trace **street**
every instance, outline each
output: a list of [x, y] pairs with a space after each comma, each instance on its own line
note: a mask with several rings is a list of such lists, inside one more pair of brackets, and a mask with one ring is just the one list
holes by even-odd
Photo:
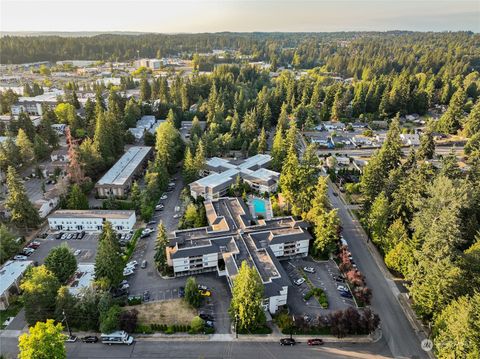
[[338, 208], [338, 212], [343, 230], [343, 235], [349, 244], [349, 249], [353, 256], [360, 271], [365, 275], [367, 284], [372, 289], [373, 295], [371, 306], [375, 313], [379, 314], [381, 321], [381, 327], [384, 338], [387, 342], [392, 354], [396, 357], [422, 358], [427, 357], [426, 352], [421, 349], [420, 345], [420, 341], [400, 305], [392, 290], [397, 290], [393, 281], [386, 277], [368, 249], [366, 243], [367, 237], [359, 221], [353, 218], [340, 196], [334, 196], [333, 191], [332, 184], [329, 180], [329, 187], [328, 194], [333, 207]]
[[[325, 359], [356, 358], [364, 359], [377, 358], [392, 358], [385, 341], [381, 340], [375, 343], [359, 343], [355, 344], [347, 343], [327, 343], [323, 346], [310, 347], [303, 341], [292, 347], [280, 345], [277, 341], [271, 342], [229, 341], [224, 342], [216, 341], [204, 341], [172, 340], [165, 341], [137, 341], [132, 346], [122, 345], [109, 346], [98, 343], [94, 344], [87, 344], [79, 342], [67, 344], [67, 357], [77, 359], [88, 359], [113, 358], [117, 359], [166, 358], [172, 359], [181, 358], [223, 359], [234, 358], [247, 358], [290, 359], [294, 357], [298, 359], [306, 359], [315, 357]], [[1, 353], [17, 353], [17, 338], [2, 338], [0, 342]]]

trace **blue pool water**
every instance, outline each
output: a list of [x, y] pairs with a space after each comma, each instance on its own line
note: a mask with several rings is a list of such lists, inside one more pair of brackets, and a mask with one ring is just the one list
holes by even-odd
[[264, 200], [256, 198], [255, 197], [252, 201], [254, 210], [256, 215], [259, 214], [265, 215], [266, 213], [266, 205]]

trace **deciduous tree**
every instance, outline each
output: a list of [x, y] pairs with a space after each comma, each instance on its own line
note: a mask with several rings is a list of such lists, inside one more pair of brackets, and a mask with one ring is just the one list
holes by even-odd
[[28, 333], [22, 334], [19, 338], [19, 359], [49, 359], [53, 358], [58, 359], [62, 359], [67, 358], [65, 343], [66, 336], [62, 333], [63, 327], [61, 323], [55, 324], [53, 319], [49, 319], [45, 322], [37, 322], [34, 327], [30, 327]]

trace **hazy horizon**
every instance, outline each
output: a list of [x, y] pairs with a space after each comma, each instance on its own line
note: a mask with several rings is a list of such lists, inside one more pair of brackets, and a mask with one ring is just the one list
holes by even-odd
[[0, 0], [1, 12], [0, 32], [90, 32], [101, 33], [124, 32], [161, 33], [249, 32], [313, 32], [366, 31], [467, 31], [480, 32], [480, 1], [455, 1], [451, 0], [439, 1], [428, 0], [410, 1], [380, 0], [373, 1], [357, 0], [339, 0], [335, 1], [315, 0], [294, 1], [290, 0], [243, 0], [239, 1], [227, 0], [210, 1], [206, 0], [173, 1], [159, 0], [142, 0], [138, 1], [124, 0], [83, 0]]

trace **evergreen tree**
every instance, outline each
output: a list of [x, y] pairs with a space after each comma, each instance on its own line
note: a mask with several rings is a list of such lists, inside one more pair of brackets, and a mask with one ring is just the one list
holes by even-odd
[[421, 135], [420, 140], [420, 146], [418, 152], [418, 156], [426, 160], [429, 160], [433, 158], [435, 153], [435, 144], [432, 133], [428, 125], [427, 128], [425, 132]]
[[68, 279], [71, 278], [77, 269], [77, 262], [75, 257], [71, 250], [67, 245], [62, 245], [64, 246], [55, 247], [51, 249], [49, 253], [45, 259], [45, 267], [54, 274], [60, 283], [63, 284], [67, 283]]
[[155, 245], [155, 253], [154, 258], [156, 265], [158, 269], [161, 273], [165, 273], [168, 268], [167, 257], [166, 250], [169, 245], [169, 241], [167, 235], [166, 229], [162, 222], [158, 226], [157, 237]]
[[71, 188], [70, 192], [68, 196], [67, 205], [68, 209], [78, 210], [82, 210], [89, 209], [89, 204], [88, 199], [86, 195], [78, 184], [74, 183]]
[[388, 228], [389, 222], [390, 211], [389, 202], [384, 192], [381, 192], [374, 201], [368, 214], [367, 223], [370, 234], [374, 243], [379, 246], [385, 251], [383, 244], [384, 237], [386, 234]]
[[123, 277], [123, 272], [124, 264], [121, 257], [120, 248], [117, 237], [116, 232], [114, 231], [110, 222], [105, 222], [99, 240], [98, 249], [95, 264], [95, 276], [96, 280], [104, 279], [111, 286], [117, 286], [121, 281]]
[[20, 244], [16, 242], [17, 237], [12, 233], [8, 230], [6, 225], [0, 222], [0, 264], [2, 264], [18, 252], [20, 248]]
[[140, 101], [144, 102], [149, 101], [150, 101], [151, 97], [151, 87], [149, 83], [147, 78], [144, 76], [143, 76], [140, 81]]
[[460, 87], [454, 94], [451, 99], [447, 110], [438, 121], [437, 126], [438, 130], [450, 134], [456, 134], [460, 127], [460, 120], [464, 117], [463, 112], [463, 108], [466, 98], [465, 91]]
[[293, 146], [291, 146], [286, 157], [286, 159], [283, 165], [279, 181], [280, 189], [281, 187], [282, 194], [290, 208], [294, 205], [296, 201], [296, 197], [297, 193], [301, 190], [300, 185], [300, 180], [298, 176], [300, 171], [300, 167], [296, 152], [293, 148]]
[[258, 140], [258, 152], [262, 154], [264, 154], [267, 150], [267, 138], [265, 130], [265, 128], [262, 128]]
[[232, 298], [229, 311], [231, 317], [237, 324], [238, 331], [243, 332], [252, 331], [264, 325], [266, 320], [263, 308], [263, 302], [264, 288], [259, 275], [255, 268], [248, 266], [247, 262], [243, 261], [236, 277], [234, 278], [232, 292]]
[[48, 156], [50, 152], [49, 148], [47, 144], [40, 135], [36, 134], [35, 139], [33, 146], [33, 149], [35, 160], [39, 162], [46, 159]]
[[467, 137], [471, 137], [480, 132], [480, 100], [477, 100], [477, 101], [472, 109], [465, 122], [464, 127], [465, 136]]
[[190, 150], [190, 147], [187, 146], [185, 153], [185, 156], [183, 164], [183, 176], [185, 183], [190, 183], [196, 180], [196, 179], [198, 175], [197, 168]]
[[272, 170], [279, 171], [282, 167], [286, 154], [286, 150], [282, 130], [278, 126], [277, 128], [272, 146], [271, 152], [272, 160]]
[[80, 159], [78, 148], [78, 146], [75, 141], [72, 137], [69, 128], [67, 128], [66, 133], [66, 138], [68, 149], [68, 156], [69, 160], [67, 170], [67, 175], [70, 182], [78, 185], [82, 184], [85, 180], [85, 176]]
[[10, 219], [12, 223], [19, 227], [36, 227], [40, 222], [40, 218], [37, 210], [29, 200], [24, 187], [16, 171], [13, 167], [8, 167], [6, 180], [8, 191], [7, 197], [5, 203], [5, 207], [10, 211]]
[[24, 133], [23, 129], [19, 129], [16, 141], [17, 145], [19, 149], [21, 158], [22, 158], [22, 162], [27, 163], [28, 163], [33, 160], [34, 156], [33, 144], [32, 143], [29, 139], [25, 132]]

